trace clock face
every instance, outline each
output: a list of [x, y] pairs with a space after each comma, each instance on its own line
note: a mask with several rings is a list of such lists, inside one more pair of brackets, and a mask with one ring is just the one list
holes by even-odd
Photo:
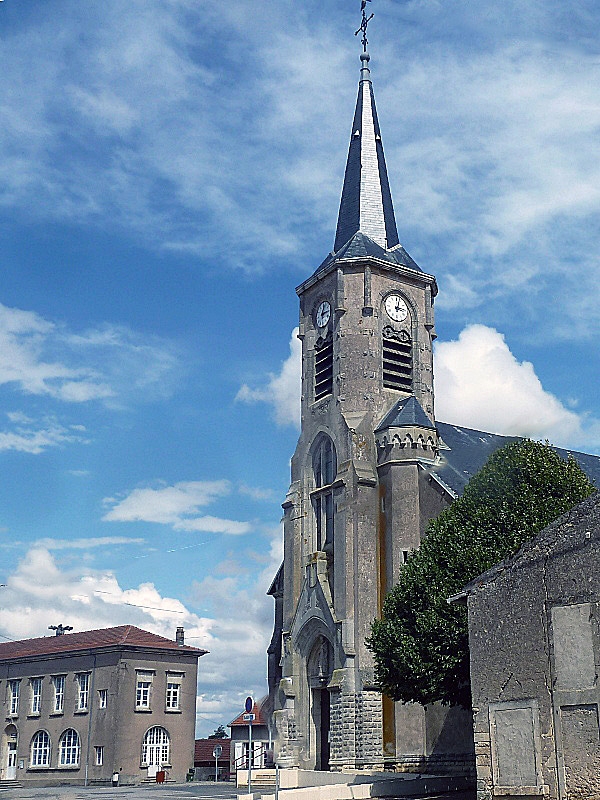
[[390, 294], [385, 300], [385, 309], [390, 319], [396, 322], [402, 322], [408, 315], [408, 309], [405, 302], [399, 294]]
[[316, 322], [318, 327], [325, 327], [330, 319], [331, 311], [331, 307], [328, 301], [322, 301], [317, 310], [316, 317]]

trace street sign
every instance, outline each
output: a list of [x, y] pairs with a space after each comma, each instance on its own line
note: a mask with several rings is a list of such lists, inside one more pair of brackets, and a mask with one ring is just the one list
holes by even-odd
[[221, 745], [216, 745], [213, 750], [212, 756], [216, 759], [217, 759], [221, 757], [223, 749]]
[[246, 698], [245, 705], [245, 711], [248, 713], [252, 712], [253, 707], [254, 703], [253, 704], [253, 699], [250, 695]]
[[255, 719], [255, 714], [248, 713], [243, 715], [243, 721], [246, 722], [253, 722]]

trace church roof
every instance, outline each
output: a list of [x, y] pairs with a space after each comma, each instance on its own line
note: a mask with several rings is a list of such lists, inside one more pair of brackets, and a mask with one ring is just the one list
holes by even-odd
[[[462, 493], [469, 479], [482, 468], [491, 454], [496, 450], [508, 443], [521, 437], [497, 435], [437, 421], [436, 425], [440, 438], [440, 460], [431, 470], [436, 475], [458, 495]], [[565, 459], [571, 454], [593, 483], [600, 487], [600, 456], [596, 456], [559, 448], [554, 449]]]
[[403, 247], [399, 244], [389, 250], [384, 248], [368, 235], [361, 231], [356, 231], [351, 237], [338, 251], [330, 253], [318, 268], [317, 272], [327, 267], [333, 263], [344, 259], [353, 260], [366, 257], [372, 257], [396, 265], [400, 265], [421, 272], [420, 268]]
[[334, 246], [335, 253], [358, 231], [363, 232], [385, 249], [390, 249], [399, 243], [389, 184], [369, 67], [370, 55], [364, 51], [360, 57], [362, 62], [357, 101], [350, 142]]
[[416, 426], [432, 429], [435, 429], [435, 426], [426, 414], [416, 397], [412, 395], [408, 397], [398, 401], [387, 414], [378, 427], [375, 432], [381, 431], [387, 428], [393, 427]]
[[319, 269], [338, 259], [352, 259], [370, 256], [419, 271], [419, 267], [399, 243], [395, 218], [369, 66], [370, 56], [364, 51], [361, 55], [361, 70], [356, 107], [353, 121], [333, 251], [325, 260]]

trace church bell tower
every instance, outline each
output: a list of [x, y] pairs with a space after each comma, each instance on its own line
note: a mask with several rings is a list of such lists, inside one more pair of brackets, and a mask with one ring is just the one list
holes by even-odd
[[381, 612], [383, 597], [392, 586], [409, 552], [418, 547], [428, 520], [448, 504], [448, 498], [428, 473], [437, 456], [438, 440], [434, 417], [433, 361], [435, 277], [421, 270], [399, 242], [370, 73], [370, 60], [364, 35], [359, 84], [333, 251], [297, 289], [300, 303], [299, 336], [302, 342], [301, 432], [291, 467], [291, 485], [284, 506], [284, 563], [276, 582], [280, 626], [269, 654], [281, 648], [276, 680], [270, 679], [276, 731], [276, 757], [280, 766], [322, 769], [382, 768], [387, 764], [420, 764], [426, 750], [424, 709], [393, 703], [382, 696], [375, 685], [373, 658], [366, 645], [372, 622]]

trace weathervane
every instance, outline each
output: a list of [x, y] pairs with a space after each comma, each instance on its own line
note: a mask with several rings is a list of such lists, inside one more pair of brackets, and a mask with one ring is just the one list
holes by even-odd
[[369, 21], [373, 18], [374, 14], [372, 13], [367, 17], [365, 9], [366, 9], [366, 3], [372, 0], [361, 0], [361, 6], [362, 18], [361, 25], [357, 31], [355, 32], [355, 36], [362, 32], [362, 37], [363, 51], [366, 52], [368, 42], [366, 33]]

